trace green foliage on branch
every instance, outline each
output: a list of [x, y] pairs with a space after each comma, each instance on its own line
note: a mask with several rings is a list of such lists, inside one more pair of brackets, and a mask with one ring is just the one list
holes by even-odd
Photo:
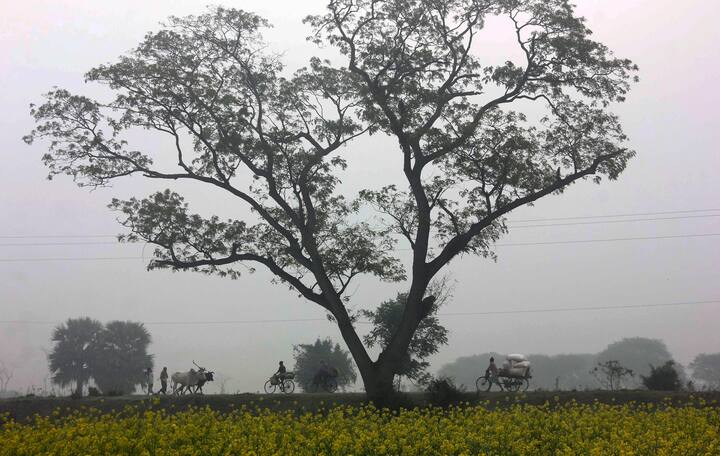
[[[442, 302], [434, 301], [415, 332], [408, 348], [407, 355], [400, 363], [396, 365], [395, 374], [401, 377], [405, 377], [421, 384], [427, 384], [431, 378], [427, 370], [430, 364], [426, 358], [438, 352], [440, 346], [448, 343], [448, 330], [441, 325], [437, 316], [437, 311]], [[387, 300], [381, 303], [379, 307], [371, 311], [365, 310], [361, 312], [362, 316], [369, 319], [373, 327], [369, 333], [364, 336], [364, 340], [367, 346], [372, 347], [377, 345], [381, 348], [386, 348], [401, 322], [407, 301], [407, 294], [399, 293], [395, 299]], [[450, 296], [443, 294], [443, 301]]]

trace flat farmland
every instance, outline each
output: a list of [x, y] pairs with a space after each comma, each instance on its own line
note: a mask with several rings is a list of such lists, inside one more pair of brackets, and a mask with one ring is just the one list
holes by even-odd
[[625, 391], [621, 392], [575, 392], [557, 393], [535, 392], [523, 394], [486, 393], [478, 397], [468, 394], [456, 405], [445, 408], [427, 407], [428, 397], [420, 393], [405, 396], [405, 408], [378, 408], [366, 403], [363, 394], [223, 395], [148, 398], [139, 396], [75, 399], [53, 398], [22, 398], [0, 402], [0, 456], [103, 454], [139, 455], [319, 455], [435, 455], [614, 454], [633, 455], [720, 454], [720, 410], [717, 393], [688, 394]]

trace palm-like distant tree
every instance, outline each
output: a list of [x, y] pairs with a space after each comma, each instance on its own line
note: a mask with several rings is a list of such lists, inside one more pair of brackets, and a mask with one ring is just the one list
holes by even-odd
[[91, 376], [93, 364], [97, 358], [97, 340], [104, 327], [99, 321], [85, 317], [86, 318], [69, 319], [64, 323], [56, 327], [53, 332], [52, 339], [55, 345], [48, 357], [53, 382], [63, 387], [75, 385], [75, 394], [82, 395], [83, 386], [87, 383]]
[[127, 321], [114, 321], [108, 323], [99, 338], [97, 351], [103, 362], [95, 364], [92, 374], [96, 384], [105, 393], [116, 393], [127, 394], [135, 391], [135, 386], [144, 382], [144, 370], [153, 366], [153, 358], [146, 352], [152, 338], [143, 323]]

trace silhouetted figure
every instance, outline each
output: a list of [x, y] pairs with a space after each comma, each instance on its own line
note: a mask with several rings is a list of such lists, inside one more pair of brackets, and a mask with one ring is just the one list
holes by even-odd
[[491, 383], [494, 382], [498, 384], [502, 390], [503, 388], [501, 384], [498, 380], [498, 369], [495, 363], [494, 357], [491, 357], [489, 365], [486, 371], [486, 375], [488, 379]]
[[320, 366], [314, 377], [313, 383], [316, 385], [321, 385], [325, 384], [326, 380], [331, 376], [330, 370], [327, 364], [324, 360], [320, 360]]
[[286, 367], [284, 365], [283, 361], [279, 361], [279, 364], [278, 369], [275, 374], [277, 378], [284, 378], [287, 371]]
[[167, 367], [163, 367], [163, 368], [160, 375], [161, 387], [161, 388], [158, 394], [162, 393], [163, 395], [167, 394], [167, 384], [168, 376]]
[[497, 376], [498, 370], [493, 357], [490, 358], [490, 363], [487, 369], [486, 370], [486, 375], [491, 376], [489, 375], [496, 376]]
[[152, 389], [154, 381], [152, 369], [153, 368], [149, 367], [145, 370], [145, 379], [147, 387], [147, 393], [148, 395], [152, 394]]

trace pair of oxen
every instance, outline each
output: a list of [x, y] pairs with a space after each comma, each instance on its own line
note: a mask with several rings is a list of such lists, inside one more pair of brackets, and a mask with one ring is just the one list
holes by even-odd
[[192, 368], [186, 372], [174, 372], [171, 377], [173, 394], [179, 395], [188, 392], [196, 394], [198, 393], [202, 394], [203, 392], [202, 388], [206, 382], [214, 380], [214, 372], [198, 365], [193, 360], [193, 364], [199, 369], [197, 370]]

